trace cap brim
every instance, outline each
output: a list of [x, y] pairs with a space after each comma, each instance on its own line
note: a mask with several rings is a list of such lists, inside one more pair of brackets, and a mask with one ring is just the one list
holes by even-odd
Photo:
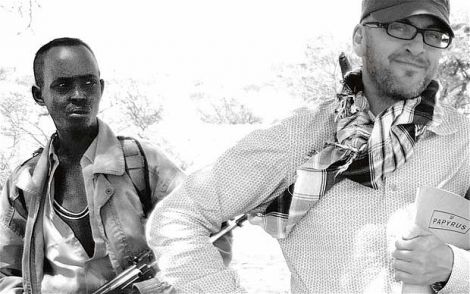
[[450, 31], [452, 38], [454, 35], [449, 23], [448, 17], [444, 14], [432, 4], [420, 1], [419, 3], [415, 2], [409, 2], [376, 11], [370, 14], [376, 21], [381, 22], [390, 22], [406, 18], [411, 16], [418, 15], [430, 15], [434, 16], [439, 19], [446, 28]]

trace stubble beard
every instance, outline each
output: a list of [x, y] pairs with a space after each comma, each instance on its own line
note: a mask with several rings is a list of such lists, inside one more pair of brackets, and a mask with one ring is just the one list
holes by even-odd
[[383, 65], [375, 61], [380, 59], [378, 59], [374, 50], [367, 43], [367, 49], [364, 60], [365, 68], [367, 71], [372, 82], [374, 82], [377, 89], [381, 95], [385, 96], [397, 101], [410, 99], [418, 97], [425, 89], [428, 86], [432, 79], [429, 73], [424, 76], [421, 80], [417, 82], [415, 86], [410, 87], [402, 83], [397, 76], [393, 74], [389, 67]]

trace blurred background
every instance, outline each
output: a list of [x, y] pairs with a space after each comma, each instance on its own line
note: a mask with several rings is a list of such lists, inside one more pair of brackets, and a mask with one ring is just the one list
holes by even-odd
[[[341, 77], [337, 60], [340, 52], [345, 52], [353, 64], [360, 65], [351, 50], [351, 36], [360, 14], [360, 0], [299, 1], [253, 0], [176, 0], [170, 1], [132, 0], [97, 1], [37, 0], [1, 0], [0, 5], [0, 35], [2, 39], [0, 50], [0, 187], [15, 166], [30, 157], [33, 151], [45, 144], [54, 127], [45, 109], [35, 105], [30, 93], [33, 82], [32, 65], [35, 52], [40, 46], [57, 37], [78, 37], [88, 43], [94, 51], [106, 84], [99, 116], [110, 124], [116, 133], [150, 141], [165, 152], [188, 173], [210, 163], [222, 152], [251, 130], [268, 126], [301, 106], [314, 107], [321, 99], [331, 98], [339, 88]], [[250, 293], [288, 293], [290, 276], [277, 243], [256, 227], [246, 225], [235, 231], [234, 259], [232, 266], [239, 271], [242, 283]], [[470, 20], [470, 2], [466, 0], [451, 0], [451, 18], [456, 36], [451, 48], [444, 54], [439, 75], [441, 86], [440, 98], [470, 116]]]

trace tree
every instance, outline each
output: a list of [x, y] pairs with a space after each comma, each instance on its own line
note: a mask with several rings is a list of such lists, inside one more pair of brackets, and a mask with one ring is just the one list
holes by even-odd
[[218, 99], [214, 100], [204, 107], [203, 105], [200, 106], [199, 111], [203, 122], [214, 124], [251, 124], [260, 123], [262, 119], [255, 115], [244, 105], [233, 98], [227, 98], [223, 97]]
[[203, 82], [199, 81], [195, 83], [195, 87], [188, 97], [195, 103], [199, 117], [203, 122], [211, 124], [229, 124], [233, 125], [244, 124], [252, 124], [261, 123], [262, 119], [253, 113], [253, 112], [248, 106], [241, 102], [240, 96], [253, 87], [258, 87], [254, 85], [250, 85], [240, 93], [230, 92], [225, 91], [221, 85], [213, 86], [215, 85], [209, 86]]
[[[338, 56], [341, 51], [345, 51], [347, 56], [354, 67], [359, 65], [360, 61], [352, 52], [351, 46], [346, 44], [335, 43], [332, 38], [325, 37], [321, 37], [314, 42], [307, 45], [304, 63], [285, 65], [280, 68], [278, 77], [282, 84], [289, 89], [293, 96], [300, 97], [307, 103], [316, 103], [324, 99], [328, 99], [335, 96], [341, 85], [337, 82], [341, 79], [338, 63]], [[463, 22], [454, 25], [453, 29], [455, 33], [455, 37], [451, 48], [443, 52], [443, 57], [440, 64], [440, 69], [437, 77], [441, 84], [441, 89], [439, 99], [449, 104], [465, 114], [470, 115], [470, 93], [469, 89], [470, 77], [470, 24]]]
[[2, 0], [2, 3], [0, 3], [0, 9], [7, 13], [12, 14], [18, 15], [20, 19], [24, 19], [24, 27], [17, 33], [20, 34], [24, 31], [31, 30], [33, 29], [34, 11], [40, 8], [39, 0]]
[[281, 66], [279, 70], [278, 78], [283, 85], [288, 88], [291, 94], [295, 97], [300, 97], [308, 104], [314, 104], [326, 99], [334, 97], [339, 89], [341, 74], [338, 59], [341, 52], [344, 52], [354, 67], [359, 64], [358, 58], [352, 53], [351, 45], [341, 42], [337, 42], [332, 36], [321, 36], [307, 43], [305, 51], [305, 57], [304, 61], [300, 63]]
[[455, 36], [451, 50], [447, 50], [444, 55], [439, 73], [439, 77], [442, 87], [441, 95], [440, 99], [455, 107], [464, 113], [470, 116], [470, 93], [469, 89], [470, 77], [470, 25], [466, 23], [460, 23], [453, 26]]
[[135, 81], [130, 84], [130, 86], [123, 91], [122, 95], [116, 96], [116, 102], [120, 104], [126, 117], [129, 119], [129, 123], [139, 128], [139, 132], [142, 138], [148, 127], [160, 121], [162, 117], [163, 106], [159, 104], [151, 103], [149, 97], [141, 93], [136, 82]]
[[[0, 186], [11, 171], [12, 165], [16, 158], [24, 156], [24, 154], [20, 154], [21, 149], [27, 149], [31, 152], [39, 147], [43, 147], [47, 142], [49, 135], [41, 122], [42, 118], [48, 115], [45, 109], [35, 105], [32, 98], [26, 96], [29, 91], [29, 86], [27, 82], [28, 77], [14, 77], [14, 72], [0, 68], [0, 72], [5, 72], [4, 78], [0, 80], [0, 94], [2, 98], [0, 101], [0, 118], [2, 122], [0, 129], [0, 136], [2, 140], [2, 146], [5, 150], [1, 151], [0, 162]], [[10, 80], [5, 77], [11, 77]]]
[[25, 101], [25, 97], [21, 94], [16, 92], [12, 92], [0, 102], [0, 115], [2, 116], [4, 123], [1, 127], [1, 133], [6, 136], [12, 139], [12, 147], [16, 146], [25, 136], [30, 138], [38, 145], [42, 147], [47, 142], [48, 136], [45, 131], [40, 126], [39, 121], [41, 117], [48, 115], [46, 111], [31, 111], [31, 105]]

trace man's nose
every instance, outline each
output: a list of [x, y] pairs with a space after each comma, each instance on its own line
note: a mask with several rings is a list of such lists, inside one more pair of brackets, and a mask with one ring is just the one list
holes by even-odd
[[420, 32], [418, 32], [416, 36], [412, 39], [408, 41], [407, 46], [407, 50], [414, 55], [418, 55], [424, 52], [425, 43], [424, 42], [424, 35]]
[[70, 98], [71, 99], [75, 100], [79, 100], [86, 99], [87, 98], [86, 91], [83, 90], [80, 86], [81, 85], [74, 85], [74, 86], [71, 93]]

